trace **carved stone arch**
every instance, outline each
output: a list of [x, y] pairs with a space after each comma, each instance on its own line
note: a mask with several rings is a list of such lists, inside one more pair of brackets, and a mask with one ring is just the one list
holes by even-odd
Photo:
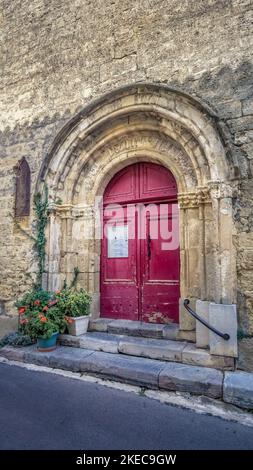
[[[232, 198], [236, 190], [233, 169], [226, 155], [221, 136], [217, 130], [216, 117], [212, 110], [195, 99], [168, 87], [151, 84], [133, 84], [110, 93], [86, 108], [68, 123], [57, 137], [42, 166], [38, 186], [46, 182], [49, 189], [49, 196], [53, 202], [58, 197], [64, 202], [58, 206], [52, 204], [51, 220], [48, 233], [48, 288], [53, 289], [60, 287], [65, 278], [71, 279], [74, 267], [78, 266], [80, 270], [79, 283], [93, 293], [93, 313], [99, 316], [99, 298], [100, 240], [96, 240], [96, 196], [102, 195], [105, 186], [118, 170], [134, 162], [147, 161], [158, 163], [170, 169], [176, 178], [179, 190], [181, 262], [181, 295], [190, 297], [193, 301], [198, 298], [219, 302], [229, 303], [235, 301], [236, 283], [234, 250], [232, 242], [233, 227], [232, 212]], [[182, 313], [180, 321], [181, 329], [191, 329], [195, 325]]]

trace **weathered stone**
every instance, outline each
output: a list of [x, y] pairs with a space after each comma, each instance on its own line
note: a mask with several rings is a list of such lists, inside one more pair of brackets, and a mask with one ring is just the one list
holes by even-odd
[[116, 334], [124, 334], [128, 335], [145, 337], [156, 338], [163, 338], [163, 332], [165, 325], [141, 322], [137, 321], [123, 320], [115, 320], [108, 325], [108, 332]]
[[236, 305], [230, 305], [218, 304], [210, 303], [209, 310], [209, 320], [210, 324], [220, 332], [229, 334], [230, 338], [228, 341], [225, 340], [210, 330], [209, 333], [210, 353], [214, 355], [225, 356], [237, 357], [238, 353], [237, 344], [237, 322]]
[[22, 348], [17, 348], [10, 346], [5, 346], [1, 348], [0, 349], [0, 356], [3, 357], [7, 358], [9, 360], [20, 361], [21, 363], [24, 359], [24, 349]]
[[253, 373], [253, 337], [249, 338], [244, 338], [238, 342], [239, 356], [237, 364], [237, 368], [244, 371]]
[[177, 336], [177, 340], [183, 341], [194, 342], [195, 344], [196, 340], [196, 331], [191, 331], [179, 330]]
[[18, 327], [18, 316], [8, 317], [10, 316], [1, 315], [0, 322], [0, 338], [9, 333], [13, 331], [16, 331]]
[[111, 353], [117, 353], [118, 351], [118, 345], [120, 340], [120, 336], [106, 333], [87, 333], [87, 334], [80, 336], [80, 348], [88, 349], [96, 351], [101, 351]]
[[24, 354], [23, 358], [24, 362], [34, 364], [41, 366], [49, 366], [50, 357], [57, 350], [50, 352], [39, 352], [37, 348], [37, 344], [35, 346], [24, 348]]
[[134, 357], [129, 357], [122, 355], [115, 355], [107, 353], [95, 352], [95, 353], [81, 361], [80, 366], [80, 370], [83, 372], [91, 373], [102, 377], [143, 386], [147, 386], [150, 388], [158, 388], [158, 376], [161, 370], [164, 366], [163, 362], [153, 360]]
[[[207, 327], [202, 324], [198, 321], [196, 321], [196, 343], [197, 347], [202, 348], [204, 348], [209, 346], [209, 331]], [[211, 303], [207, 301], [203, 301], [198, 299], [196, 302], [196, 313], [207, 322], [209, 322], [209, 305]]]
[[243, 115], [253, 115], [253, 98], [248, 98], [250, 99], [243, 100], [242, 105], [242, 109]]
[[[69, 284], [73, 278], [73, 268], [78, 265], [80, 269], [78, 284], [90, 290], [93, 300], [92, 311], [97, 317], [100, 313], [99, 295], [100, 289], [100, 242], [84, 240], [85, 228], [89, 226], [87, 213], [82, 212], [83, 206], [93, 203], [95, 193], [101, 194], [111, 176], [130, 162], [136, 162], [145, 155], [147, 160], [167, 166], [177, 177], [180, 192], [185, 191], [183, 207], [180, 214], [180, 232], [181, 266], [180, 292], [191, 298], [204, 298], [231, 303], [237, 302], [240, 321], [248, 333], [253, 333], [253, 302], [247, 294], [252, 288], [252, 263], [239, 240], [240, 234], [252, 233], [253, 196], [252, 175], [252, 78], [251, 1], [233, 0], [233, 10], [229, 1], [209, 2], [203, 9], [203, 2], [181, 2], [176, 9], [172, 0], [140, 1], [129, 7], [130, 2], [118, 2], [117, 7], [109, 0], [101, 2], [78, 2], [54, 0], [47, 2], [23, 0], [5, 2], [4, 12], [0, 17], [2, 35], [9, 38], [9, 46], [1, 57], [3, 91], [1, 102], [0, 237], [1, 295], [7, 315], [13, 313], [13, 301], [34, 284], [37, 268], [37, 256], [33, 249], [34, 242], [13, 223], [14, 193], [14, 166], [25, 155], [31, 169], [34, 190], [36, 181], [49, 183], [51, 201], [63, 200], [50, 218], [46, 265], [42, 286], [55, 289], [62, 286], [65, 278]], [[208, 181], [210, 186], [218, 180], [231, 182], [230, 202], [234, 203], [233, 214], [222, 202], [223, 195], [208, 201], [196, 194], [196, 188]], [[180, 312], [180, 330], [192, 330], [195, 320]], [[32, 215], [20, 225], [33, 236]], [[134, 84], [131, 88], [123, 90], [118, 100], [114, 100], [115, 90], [127, 83]], [[87, 105], [88, 109], [82, 112], [80, 127], [78, 112]], [[155, 87], [157, 82], [169, 85], [165, 93], [163, 86]], [[92, 102], [101, 96], [102, 100], [93, 107]], [[7, 320], [0, 315], [0, 328]], [[235, 193], [238, 181], [241, 194]], [[48, 32], [48, 24], [55, 27]], [[151, 81], [141, 86], [140, 81]], [[246, 249], [252, 251], [252, 242]], [[231, 66], [231, 49], [234, 61]], [[241, 105], [244, 116], [240, 117]]]
[[[189, 313], [184, 306], [184, 302], [185, 298], [180, 298], [179, 307], [179, 308], [180, 330], [188, 331], [195, 330], [196, 321]], [[188, 299], [190, 300], [190, 305], [189, 305], [194, 311], [195, 309], [196, 303], [196, 299]]]
[[128, 338], [124, 337], [126, 338], [120, 340], [119, 345], [119, 352], [124, 354], [162, 360], [171, 361], [181, 361], [182, 357], [182, 352], [186, 344], [181, 342], [166, 340], [162, 340], [138, 338]]
[[182, 355], [182, 362], [188, 364], [193, 364], [191, 365], [210, 367], [223, 370], [234, 370], [235, 365], [235, 361], [233, 357], [215, 356], [210, 354], [210, 352], [205, 349], [198, 348], [194, 345], [189, 345], [184, 348]]
[[112, 319], [103, 318], [99, 318], [95, 320], [92, 319], [90, 320], [88, 330], [90, 331], [107, 332], [108, 328], [108, 325], [114, 320]]
[[159, 375], [159, 388], [175, 391], [188, 392], [193, 394], [206, 395], [215, 398], [220, 398], [222, 394], [222, 385], [223, 375], [220, 371], [213, 369], [202, 367], [191, 366], [175, 363], [171, 363], [166, 365]]
[[179, 330], [179, 326], [175, 324], [170, 324], [172, 325], [166, 325], [163, 329], [163, 338], [168, 340], [172, 340], [177, 339], [178, 334]]
[[225, 375], [223, 389], [223, 398], [225, 402], [231, 403], [240, 407], [253, 410], [253, 374], [245, 372], [236, 372], [232, 373], [226, 372]]
[[81, 336], [77, 337], [78, 336], [74, 336], [67, 334], [63, 334], [59, 335], [59, 341], [62, 346], [79, 347], [80, 347], [80, 342]]
[[89, 356], [92, 355], [93, 351], [76, 348], [70, 348], [58, 347], [49, 357], [49, 365], [54, 368], [56, 368], [73, 371], [74, 372], [79, 372], [81, 369], [81, 364], [84, 359]]

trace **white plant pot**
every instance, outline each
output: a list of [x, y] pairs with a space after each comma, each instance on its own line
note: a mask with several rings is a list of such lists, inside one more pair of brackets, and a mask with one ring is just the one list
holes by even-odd
[[86, 316], [76, 317], [68, 317], [72, 319], [72, 323], [67, 325], [67, 328], [70, 335], [77, 336], [84, 334], [87, 332], [89, 322], [91, 315], [84, 315]]

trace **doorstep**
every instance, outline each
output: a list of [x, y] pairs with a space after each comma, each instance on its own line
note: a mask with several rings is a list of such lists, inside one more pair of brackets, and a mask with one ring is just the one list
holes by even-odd
[[234, 358], [228, 357], [211, 355], [208, 350], [197, 348], [195, 344], [190, 344], [184, 341], [178, 341], [138, 337], [126, 335], [120, 335], [93, 331], [80, 336], [60, 335], [59, 339], [60, 345], [117, 354], [140, 357], [164, 361], [177, 362], [193, 365], [214, 368], [224, 370], [234, 370], [235, 366], [235, 362]]
[[119, 334], [142, 337], [161, 339], [182, 340], [186, 340], [190, 342], [195, 342], [196, 338], [196, 334], [195, 330], [191, 331], [184, 331], [179, 329], [179, 325], [174, 323], [168, 324], [147, 323], [138, 321], [126, 320], [118, 320], [106, 318], [100, 318], [93, 320], [91, 319], [89, 323], [89, 331], [105, 332], [113, 334]]

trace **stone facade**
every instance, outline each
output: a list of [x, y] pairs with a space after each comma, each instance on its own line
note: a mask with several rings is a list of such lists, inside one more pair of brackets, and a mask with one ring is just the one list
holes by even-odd
[[[177, 0], [117, 0], [113, 2], [108, 0], [32, 0], [0, 0], [1, 53], [2, 70], [0, 128], [1, 132], [0, 203], [0, 287], [0, 321], [4, 324], [13, 313], [13, 301], [31, 285], [38, 267], [31, 239], [17, 227], [14, 220], [15, 188], [15, 167], [23, 156], [29, 162], [32, 180], [32, 195], [47, 182], [52, 209], [48, 227], [47, 268], [45, 283], [50, 289], [60, 286], [65, 278], [70, 279], [75, 265], [80, 268], [79, 283], [93, 292], [93, 313], [99, 316], [99, 241], [95, 240], [94, 202], [114, 174], [127, 164], [148, 159], [166, 165], [176, 177], [180, 195], [181, 295], [189, 297], [193, 303], [198, 299], [237, 305], [240, 325], [244, 333], [253, 334], [253, 199], [252, 168], [253, 146], [253, 95], [252, 26], [253, 8], [251, 0], [213, 0], [181, 2]], [[28, 233], [33, 234], [33, 212], [19, 223]], [[180, 324], [183, 330], [191, 330], [195, 326], [181, 310]], [[91, 231], [90, 241], [83, 239], [84, 229]], [[62, 205], [54, 204], [60, 197]]]

